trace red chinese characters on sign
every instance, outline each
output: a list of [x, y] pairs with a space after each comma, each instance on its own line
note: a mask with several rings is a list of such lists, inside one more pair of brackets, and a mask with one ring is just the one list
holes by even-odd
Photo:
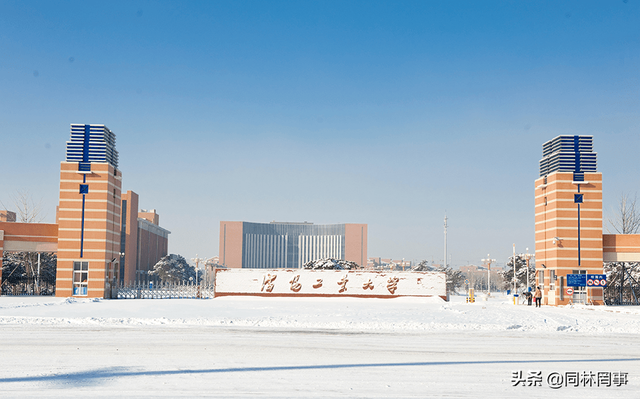
[[273, 282], [277, 279], [277, 275], [273, 275], [267, 274], [263, 279], [263, 281], [261, 291], [272, 292], [274, 286]]
[[299, 292], [302, 287], [302, 286], [298, 281], [300, 277], [300, 275], [296, 275], [289, 283], [291, 284], [290, 289], [294, 292]]
[[322, 287], [323, 283], [323, 280], [321, 279], [317, 279], [317, 280], [316, 284], [314, 284], [311, 286], [315, 289], [319, 289], [318, 288]]
[[337, 284], [342, 288], [339, 289], [339, 293], [343, 293], [343, 292], [347, 291], [346, 285], [348, 281], [347, 276], [346, 274]]
[[364, 284], [363, 285], [363, 290], [367, 290], [368, 289], [373, 290], [374, 288], [374, 286], [371, 280], [372, 279], [368, 279], [368, 281]]
[[399, 281], [399, 278], [395, 277], [391, 277], [387, 282], [388, 283], [387, 286], [388, 291], [392, 294], [394, 294], [397, 289], [397, 285]]

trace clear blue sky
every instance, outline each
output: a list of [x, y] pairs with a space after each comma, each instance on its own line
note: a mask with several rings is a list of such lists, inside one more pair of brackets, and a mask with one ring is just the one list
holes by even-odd
[[543, 142], [561, 134], [592, 134], [604, 183], [605, 216], [623, 192], [639, 192], [640, 106], [640, 1], [221, 1], [186, 2], [4, 1], [0, 2], [0, 200], [10, 207], [10, 194], [24, 188], [41, 201], [52, 223], [58, 196], [59, 162], [64, 159], [70, 123], [104, 123], [116, 134], [124, 189], [138, 192], [141, 208], [157, 208], [162, 226], [172, 231], [169, 251], [189, 257], [218, 255], [219, 221], [310, 221], [316, 223], [367, 223], [369, 227], [369, 256], [435, 260], [443, 259], [443, 216], [449, 215], [449, 252], [453, 265], [477, 263], [488, 254], [503, 264], [515, 243], [518, 251], [534, 247], [533, 191]]

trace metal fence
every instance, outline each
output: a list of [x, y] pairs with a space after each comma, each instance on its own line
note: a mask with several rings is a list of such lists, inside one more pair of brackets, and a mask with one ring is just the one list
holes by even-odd
[[1, 287], [0, 294], [4, 296], [50, 296], [55, 295], [55, 283], [49, 283], [49, 282], [37, 284], [32, 281], [25, 281], [11, 284], [9, 283], [5, 284], [4, 281]]
[[115, 288], [115, 292], [112, 298], [123, 299], [175, 299], [198, 298], [207, 299], [214, 298], [214, 287], [213, 283], [202, 284], [198, 285], [193, 284], [169, 283], [138, 283], [127, 285], [120, 285]]

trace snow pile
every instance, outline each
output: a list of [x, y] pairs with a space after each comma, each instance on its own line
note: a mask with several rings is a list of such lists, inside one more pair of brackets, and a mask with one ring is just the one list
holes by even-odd
[[412, 268], [411, 271], [436, 271], [436, 268], [432, 266], [429, 265], [427, 261], [421, 261], [421, 262]]
[[357, 270], [364, 268], [352, 261], [342, 260], [337, 260], [333, 258], [327, 258], [311, 261], [310, 261], [303, 265], [303, 269], [320, 270]]

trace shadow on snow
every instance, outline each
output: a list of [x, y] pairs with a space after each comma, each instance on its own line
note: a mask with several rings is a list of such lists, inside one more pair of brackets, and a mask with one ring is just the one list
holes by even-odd
[[507, 360], [485, 361], [459, 361], [425, 362], [379, 363], [344, 364], [285, 366], [202, 369], [163, 370], [153, 371], [135, 371], [120, 367], [113, 367], [80, 372], [35, 376], [0, 378], [0, 383], [31, 382], [48, 382], [66, 385], [87, 386], [99, 384], [101, 380], [123, 377], [180, 375], [187, 374], [210, 374], [281, 371], [336, 369], [361, 368], [388, 367], [444, 366], [451, 365], [511, 364], [550, 364], [587, 362], [591, 363], [606, 362], [621, 362], [640, 361], [640, 358], [629, 358], [625, 359], [587, 359], [565, 360]]

